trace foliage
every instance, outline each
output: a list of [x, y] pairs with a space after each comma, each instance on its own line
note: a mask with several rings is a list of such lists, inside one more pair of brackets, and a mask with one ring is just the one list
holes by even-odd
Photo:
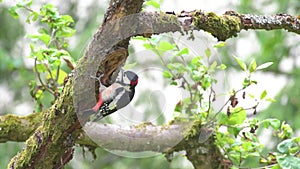
[[[256, 115], [259, 104], [263, 102], [276, 102], [273, 98], [267, 97], [267, 91], [263, 90], [259, 96], [255, 96], [250, 93], [246, 97], [247, 88], [258, 83], [252, 76], [256, 72], [269, 68], [274, 62], [267, 62], [257, 66], [255, 58], [247, 65], [241, 58], [234, 56], [234, 59], [246, 76], [242, 82], [241, 89], [234, 89], [230, 92], [228, 101], [222, 106], [220, 110], [214, 110], [211, 105], [217, 98], [219, 94], [214, 92], [213, 86], [217, 81], [212, 74], [218, 71], [222, 71], [227, 67], [223, 64], [219, 64], [215, 61], [210, 62], [211, 56], [211, 49], [204, 50], [205, 56], [195, 56], [190, 60], [186, 60], [190, 54], [188, 48], [180, 49], [176, 44], [166, 41], [162, 38], [153, 37], [149, 39], [138, 37], [136, 39], [144, 41], [144, 46], [147, 50], [151, 50], [157, 55], [164, 67], [163, 76], [167, 79], [169, 79], [170, 85], [175, 85], [189, 92], [189, 97], [185, 98], [178, 103], [175, 108], [175, 118], [186, 118], [196, 120], [200, 120], [203, 128], [208, 127], [212, 127], [217, 129], [210, 131], [216, 131], [215, 136], [215, 143], [224, 154], [224, 156], [230, 160], [233, 168], [269, 166], [287, 168], [299, 166], [299, 159], [297, 155], [300, 149], [300, 145], [293, 140], [299, 140], [299, 138], [293, 138], [293, 132], [291, 127], [287, 124], [275, 118], [260, 120], [257, 118], [248, 118], [247, 112], [252, 111], [251, 117]], [[265, 146], [260, 141], [257, 135], [257, 130], [263, 127], [273, 129], [276, 137], [281, 140], [277, 147], [278, 152], [270, 152], [266, 155], [264, 151]], [[242, 100], [254, 100], [255, 104], [247, 108], [239, 106], [238, 95], [242, 92]], [[213, 132], [207, 132], [204, 134], [200, 133], [199, 138], [199, 142], [204, 142]], [[225, 46], [223, 45], [215, 45], [215, 49]], [[166, 58], [165, 53], [172, 56]], [[209, 62], [204, 63], [205, 59]]]
[[64, 80], [67, 74], [61, 67], [61, 61], [64, 60], [68, 64], [71, 69], [73, 69], [73, 61], [67, 49], [68, 45], [66, 38], [70, 37], [74, 35], [75, 31], [72, 27], [74, 22], [71, 16], [67, 15], [60, 15], [56, 8], [51, 4], [47, 4], [42, 6], [39, 11], [35, 11], [31, 8], [32, 0], [26, 0], [18, 2], [14, 7], [13, 5], [9, 10], [10, 14], [16, 18], [20, 17], [16, 11], [20, 9], [24, 9], [29, 12], [26, 21], [29, 25], [33, 22], [40, 22], [44, 25], [38, 31], [38, 33], [25, 35], [33, 41], [30, 45], [31, 52], [29, 58], [34, 58], [34, 71], [38, 77], [38, 81], [33, 80], [29, 83], [30, 87], [30, 93], [32, 97], [36, 100], [36, 112], [42, 111], [43, 107], [44, 106], [42, 102], [46, 92], [50, 93], [56, 99], [59, 95], [62, 90]]

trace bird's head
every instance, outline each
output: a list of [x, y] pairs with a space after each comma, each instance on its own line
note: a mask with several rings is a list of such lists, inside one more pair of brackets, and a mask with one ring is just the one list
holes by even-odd
[[125, 71], [124, 74], [124, 81], [125, 83], [129, 83], [131, 87], [132, 86], [135, 87], [138, 83], [138, 78], [137, 74], [131, 71]]

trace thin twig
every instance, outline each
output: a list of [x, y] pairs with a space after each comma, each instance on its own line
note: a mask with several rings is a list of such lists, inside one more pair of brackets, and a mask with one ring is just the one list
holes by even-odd
[[35, 73], [36, 71], [37, 75], [39, 81], [44, 88], [53, 95], [56, 93], [46, 85], [44, 84], [41, 78], [40, 74], [37, 69], [36, 67], [37, 63], [37, 58], [35, 58], [34, 65]]

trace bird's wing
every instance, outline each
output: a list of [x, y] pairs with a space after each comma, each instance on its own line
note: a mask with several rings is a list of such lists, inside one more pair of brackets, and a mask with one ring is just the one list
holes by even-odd
[[116, 91], [115, 99], [113, 99], [109, 105], [110, 109], [112, 109], [116, 108], [118, 110], [124, 107], [129, 104], [131, 100], [130, 99], [130, 90], [128, 90], [129, 86], [125, 86], [121, 88], [118, 88]]
[[112, 85], [106, 88], [101, 92], [102, 98], [104, 102], [107, 101], [114, 100], [116, 95], [118, 95], [118, 91], [122, 89], [124, 87], [121, 84], [117, 83], [113, 83]]

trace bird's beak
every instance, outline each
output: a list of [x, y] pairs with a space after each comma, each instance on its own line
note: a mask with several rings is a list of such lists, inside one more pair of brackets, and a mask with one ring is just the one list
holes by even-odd
[[122, 68], [120, 69], [121, 79], [120, 79], [122, 83], [124, 80], [123, 78], [124, 74], [124, 70]]

